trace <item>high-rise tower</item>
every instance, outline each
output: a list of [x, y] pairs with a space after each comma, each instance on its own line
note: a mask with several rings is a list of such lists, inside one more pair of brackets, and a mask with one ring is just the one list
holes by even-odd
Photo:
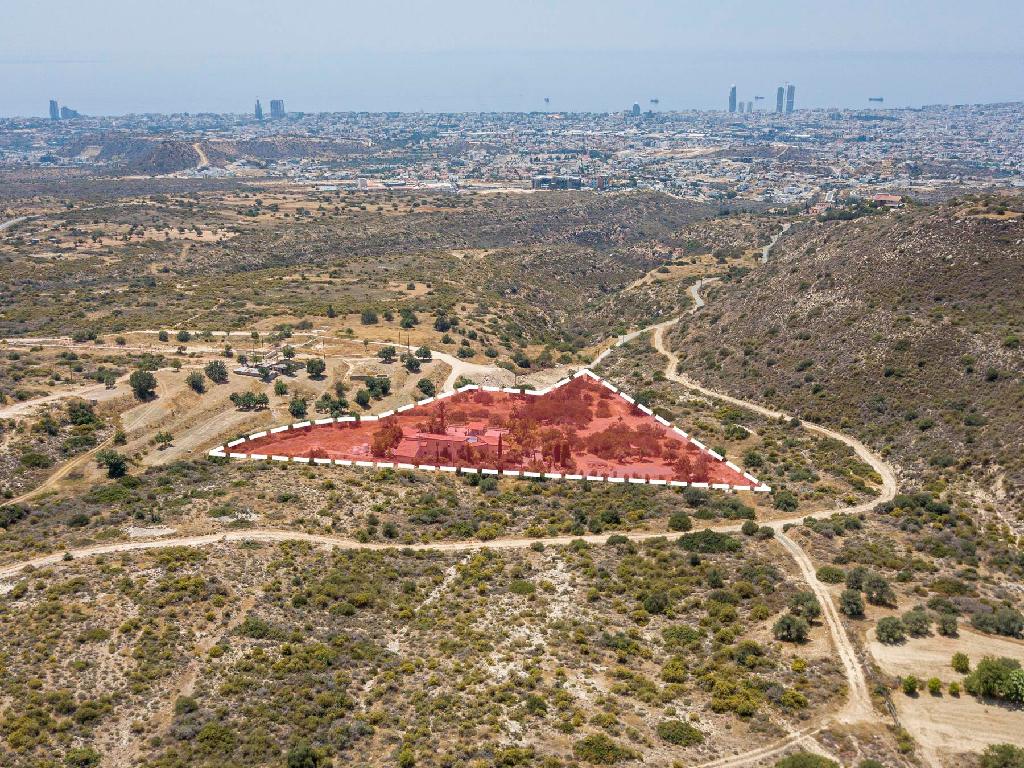
[[737, 109], [737, 89], [735, 84], [731, 86], [729, 94], [729, 113], [735, 113]]
[[255, 119], [261, 121], [264, 119], [264, 115], [263, 111], [262, 106], [259, 99], [257, 99], [255, 104], [254, 113]]
[[60, 118], [58, 103], [56, 100], [52, 99], [49, 102], [49, 115], [51, 120], [59, 120]]
[[285, 117], [284, 103], [282, 99], [274, 99], [270, 101], [271, 118], [281, 118]]
[[776, 103], [776, 113], [783, 113], [784, 109], [785, 90], [785, 86], [779, 86], [777, 90]]
[[795, 101], [795, 85], [789, 84], [786, 90], [786, 113], [791, 113], [794, 111]]

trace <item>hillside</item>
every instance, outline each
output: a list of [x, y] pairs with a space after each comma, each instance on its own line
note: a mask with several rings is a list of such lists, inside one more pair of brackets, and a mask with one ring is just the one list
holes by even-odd
[[852, 429], [889, 455], [906, 475], [920, 479], [964, 477], [978, 481], [980, 498], [1000, 510], [1011, 504], [1020, 515], [1024, 478], [1021, 446], [1024, 441], [1021, 337], [1024, 333], [1024, 222], [1013, 211], [1024, 207], [1018, 199], [1009, 204], [1010, 213], [996, 214], [1007, 202], [993, 206], [965, 200], [840, 222], [800, 224], [781, 240], [766, 268], [728, 283], [715, 293], [707, 311], [680, 325], [672, 334], [686, 373], [710, 386], [718, 385], [736, 395], [775, 404], [808, 419]]

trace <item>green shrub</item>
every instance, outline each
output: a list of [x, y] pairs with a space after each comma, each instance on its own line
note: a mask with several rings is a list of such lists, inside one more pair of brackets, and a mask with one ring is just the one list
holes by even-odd
[[151, 372], [142, 370], [136, 370], [129, 376], [129, 384], [135, 395], [138, 399], [143, 400], [149, 399], [153, 394], [157, 385], [157, 381], [155, 377]]
[[931, 634], [931, 618], [924, 610], [917, 608], [903, 614], [902, 619], [903, 624], [908, 634], [912, 637], [923, 637]]
[[577, 759], [600, 765], [610, 765], [629, 760], [637, 759], [639, 755], [632, 750], [618, 743], [605, 734], [601, 733], [594, 733], [574, 743], [573, 748], [573, 754]]
[[704, 742], [704, 735], [701, 731], [685, 721], [677, 720], [666, 720], [658, 724], [657, 729], [658, 736], [663, 740], [678, 746], [690, 746]]
[[809, 622], [813, 621], [821, 616], [821, 606], [813, 592], [809, 591], [800, 591], [793, 595], [789, 603], [789, 608], [794, 615], [802, 617]]
[[863, 618], [865, 609], [864, 602], [859, 591], [852, 589], [844, 589], [840, 596], [840, 610], [849, 617], [858, 619]]
[[697, 532], [684, 534], [679, 540], [679, 546], [688, 551], [702, 553], [711, 553], [734, 552], [741, 548], [740, 542], [727, 534], [709, 530], [705, 530]]
[[981, 768], [1024, 768], [1024, 748], [1005, 743], [987, 746], [981, 756], [980, 764]]
[[921, 686], [921, 682], [915, 675], [909, 675], [903, 679], [901, 685], [903, 692], [908, 696], [915, 696], [920, 688]]
[[206, 390], [205, 379], [202, 373], [198, 371], [191, 371], [186, 377], [186, 383], [188, 387], [198, 394], [203, 394]]
[[845, 572], [836, 566], [826, 565], [818, 569], [816, 575], [818, 580], [824, 583], [833, 584], [838, 584], [843, 582], [846, 576]]
[[773, 625], [773, 634], [777, 640], [797, 643], [801, 643], [807, 640], [809, 632], [809, 624], [804, 618], [791, 614], [785, 614]]
[[1024, 703], [1024, 673], [1018, 661], [1008, 658], [985, 657], [976, 665], [975, 670], [964, 679], [964, 688], [972, 695], [1001, 699], [1020, 704]]
[[800, 751], [784, 757], [775, 764], [775, 768], [839, 768], [837, 763], [822, 756], [812, 753]]
[[536, 590], [535, 586], [532, 582], [525, 580], [513, 580], [509, 586], [509, 591], [518, 595], [529, 595], [534, 594]]
[[970, 663], [968, 655], [962, 652], [957, 652], [952, 655], [951, 664], [952, 667], [956, 672], [967, 675], [970, 671]]
[[906, 638], [906, 631], [902, 621], [898, 618], [894, 617], [884, 617], [877, 622], [876, 629], [876, 635], [880, 643], [891, 645], [896, 645], [904, 642]]
[[673, 531], [682, 531], [684, 532], [692, 530], [692, 522], [688, 514], [680, 510], [672, 513], [669, 518], [668, 525], [669, 529]]

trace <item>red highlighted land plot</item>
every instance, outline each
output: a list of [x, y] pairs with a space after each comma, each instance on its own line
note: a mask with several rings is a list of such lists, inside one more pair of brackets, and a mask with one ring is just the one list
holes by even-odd
[[582, 371], [574, 377], [542, 391], [469, 386], [379, 415], [302, 422], [257, 433], [210, 451], [213, 456], [250, 459], [467, 472], [559, 479], [584, 479], [764, 491], [770, 490], [755, 478], [589, 371]]

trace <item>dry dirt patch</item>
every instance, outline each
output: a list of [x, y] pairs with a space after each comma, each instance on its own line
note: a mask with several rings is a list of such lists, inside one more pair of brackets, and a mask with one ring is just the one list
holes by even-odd
[[[888, 674], [898, 676], [914, 675], [920, 678], [938, 677], [945, 682], [962, 679], [962, 675], [954, 671], [950, 665], [953, 654], [957, 652], [967, 653], [973, 664], [985, 656], [1014, 658], [1024, 664], [1024, 643], [1006, 638], [985, 635], [961, 628], [960, 637], [952, 638], [936, 635], [924, 638], [912, 638], [901, 645], [885, 645], [876, 640], [873, 628], [867, 634], [867, 647], [882, 670]], [[1024, 718], [1020, 726], [1024, 730]]]

